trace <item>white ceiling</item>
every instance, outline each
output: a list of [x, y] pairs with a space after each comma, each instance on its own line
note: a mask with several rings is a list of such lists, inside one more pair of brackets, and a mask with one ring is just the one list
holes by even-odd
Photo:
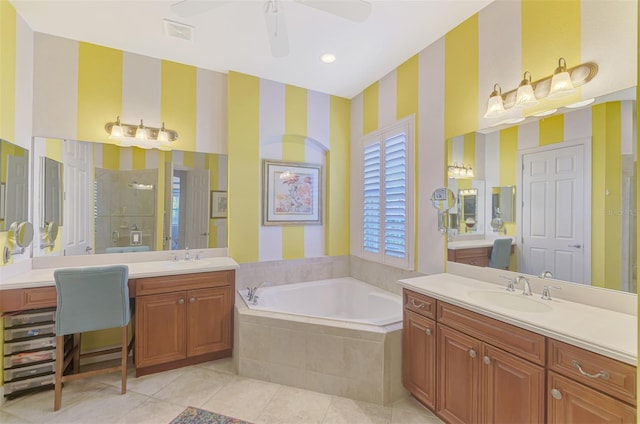
[[[289, 55], [280, 59], [271, 56], [263, 14], [264, 0], [236, 0], [227, 2], [191, 18], [178, 17], [169, 7], [177, 0], [9, 0], [33, 31], [88, 42], [153, 57], [170, 60], [220, 72], [236, 71], [325, 93], [351, 98], [490, 3], [493, 0], [372, 0], [372, 13], [364, 23], [356, 23], [290, 0], [281, 0], [289, 41]], [[165, 36], [163, 32], [163, 18], [195, 26], [195, 43]], [[338, 58], [332, 65], [324, 64], [318, 59], [325, 52], [334, 53]]]

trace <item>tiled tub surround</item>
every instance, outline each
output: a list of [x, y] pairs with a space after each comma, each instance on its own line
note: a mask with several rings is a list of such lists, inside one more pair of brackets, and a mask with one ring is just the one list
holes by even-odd
[[250, 310], [237, 294], [235, 319], [237, 332], [234, 354], [239, 375], [379, 404], [388, 404], [399, 399], [405, 395], [401, 380], [401, 303], [395, 322], [382, 326], [330, 319], [325, 319], [260, 310]]

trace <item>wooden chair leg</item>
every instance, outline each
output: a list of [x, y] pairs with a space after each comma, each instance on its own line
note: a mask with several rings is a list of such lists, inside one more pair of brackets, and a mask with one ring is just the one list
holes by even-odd
[[57, 336], [56, 343], [56, 352], [55, 375], [55, 383], [54, 406], [54, 411], [58, 411], [61, 407], [62, 385], [62, 378], [63, 368], [65, 360], [64, 355], [64, 336]]
[[79, 372], [80, 359], [81, 349], [81, 335], [82, 334], [78, 333], [73, 335], [73, 373], [76, 374]]
[[121, 359], [121, 368], [122, 384], [121, 393], [124, 394], [126, 393], [127, 364], [128, 354], [128, 326], [122, 326], [122, 336]]

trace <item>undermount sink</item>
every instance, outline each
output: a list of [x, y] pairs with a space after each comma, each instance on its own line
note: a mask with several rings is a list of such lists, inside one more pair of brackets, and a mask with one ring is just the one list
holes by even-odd
[[470, 297], [476, 300], [500, 307], [523, 312], [547, 312], [553, 309], [548, 304], [535, 300], [530, 297], [515, 293], [491, 291], [472, 291], [468, 293]]

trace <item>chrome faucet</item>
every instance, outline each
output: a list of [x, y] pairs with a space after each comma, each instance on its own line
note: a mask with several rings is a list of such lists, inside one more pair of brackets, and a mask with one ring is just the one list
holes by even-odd
[[256, 286], [252, 287], [248, 287], [247, 290], [248, 291], [247, 295], [247, 299], [250, 301], [254, 300], [254, 298], [257, 298], [256, 293], [258, 287]]
[[552, 272], [544, 270], [539, 276], [539, 278], [545, 279], [548, 278], [553, 278]]
[[523, 290], [522, 294], [526, 296], [532, 296], [531, 286], [530, 283], [527, 278], [521, 275], [520, 275], [515, 278], [515, 283], [518, 284], [522, 281], [523, 286]]

